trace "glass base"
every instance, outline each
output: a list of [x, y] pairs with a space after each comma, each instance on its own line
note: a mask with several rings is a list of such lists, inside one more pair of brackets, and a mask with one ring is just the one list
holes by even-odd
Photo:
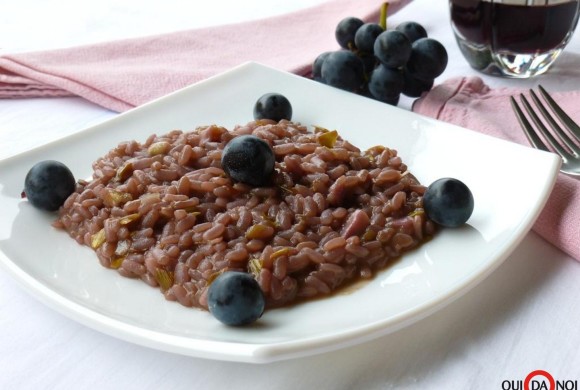
[[456, 35], [459, 48], [471, 67], [483, 73], [498, 76], [517, 78], [529, 78], [546, 72], [561, 53], [563, 48], [558, 48], [544, 53], [532, 54], [515, 54], [508, 52], [500, 52], [496, 53], [492, 52], [488, 46], [474, 44], [466, 41], [460, 37]]

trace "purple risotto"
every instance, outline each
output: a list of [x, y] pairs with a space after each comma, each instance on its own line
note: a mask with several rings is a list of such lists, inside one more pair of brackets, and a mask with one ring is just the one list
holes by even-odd
[[[93, 164], [94, 172], [91, 181], [78, 181], [75, 191], [65, 202], [54, 225], [67, 231], [76, 241], [93, 249], [102, 265], [116, 270], [125, 277], [139, 278], [151, 286], [159, 288], [167, 299], [189, 307], [208, 308], [208, 288], [214, 279], [226, 271], [244, 271], [258, 281], [268, 309], [312, 298], [326, 296], [352, 282], [370, 278], [403, 253], [419, 245], [434, 233], [436, 227], [423, 210], [423, 196], [426, 190], [409, 171], [395, 150], [378, 145], [363, 152], [339, 136], [337, 132], [319, 128], [309, 131], [304, 126], [287, 121], [258, 120], [230, 130], [215, 125], [202, 127], [190, 132], [172, 131], [164, 135], [152, 135], [144, 142], [123, 142]], [[222, 166], [221, 158], [225, 147], [233, 138], [250, 134], [265, 140], [274, 152], [274, 170], [263, 186], [252, 186], [231, 179]]]

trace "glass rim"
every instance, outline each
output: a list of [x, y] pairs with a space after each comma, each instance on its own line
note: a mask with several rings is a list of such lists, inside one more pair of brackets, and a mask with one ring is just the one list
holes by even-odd
[[577, 2], [580, 0], [480, 0], [484, 2], [509, 5], [530, 6], [544, 6], [555, 5], [573, 2]]

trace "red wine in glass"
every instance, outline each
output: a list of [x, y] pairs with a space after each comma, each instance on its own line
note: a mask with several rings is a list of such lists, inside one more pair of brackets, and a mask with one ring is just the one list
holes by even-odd
[[[493, 69], [499, 64], [499, 73], [505, 73], [501, 66], [506, 65], [531, 73], [525, 77], [545, 71], [560, 53], [570, 38], [578, 22], [579, 1], [569, 0], [550, 1], [544, 0], [539, 5], [524, 5], [531, 2], [513, 0], [500, 2], [490, 0], [450, 0], [450, 11], [452, 26], [462, 52], [473, 67], [482, 70], [491, 65]], [[527, 68], [541, 65], [545, 67], [539, 70]], [[539, 1], [530, 1], [535, 4]]]

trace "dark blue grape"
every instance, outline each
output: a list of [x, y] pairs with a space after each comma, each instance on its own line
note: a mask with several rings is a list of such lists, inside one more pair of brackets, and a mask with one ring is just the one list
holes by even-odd
[[336, 39], [340, 46], [345, 49], [354, 50], [356, 47], [354, 41], [354, 39], [356, 32], [364, 23], [361, 19], [354, 17], [346, 17], [339, 22], [336, 27], [335, 34]]
[[384, 65], [378, 65], [372, 73], [368, 85], [369, 92], [374, 99], [391, 104], [394, 102], [398, 102], [398, 98], [403, 88], [404, 83], [403, 80], [403, 74], [402, 70], [385, 67]]
[[383, 103], [385, 103], [393, 106], [397, 106], [399, 102], [400, 98], [400, 95], [396, 95], [396, 96], [384, 98]]
[[209, 310], [212, 315], [221, 322], [227, 325], [234, 326], [246, 325], [254, 322], [262, 316], [265, 308], [265, 299], [262, 291], [257, 281], [249, 274], [237, 271], [227, 271], [218, 276], [211, 284], [208, 289], [208, 293], [207, 297]]
[[411, 22], [406, 22], [399, 24], [395, 29], [405, 34], [410, 41], [412, 43], [419, 39], [428, 37], [427, 32], [423, 26], [416, 22], [409, 21]]
[[423, 203], [424, 209], [427, 215], [431, 220], [440, 225], [446, 227], [457, 227], [465, 224], [470, 217], [474, 209], [474, 198], [469, 188], [462, 181], [452, 178], [443, 178], [435, 181], [428, 188], [423, 198]]
[[354, 39], [355, 45], [359, 52], [372, 54], [374, 49], [374, 43], [376, 39], [384, 30], [379, 24], [373, 23], [366, 23], [359, 28], [356, 33]]
[[413, 43], [410, 57], [407, 64], [407, 68], [410, 74], [417, 79], [427, 81], [432, 80], [442, 74], [446, 67], [448, 62], [448, 55], [444, 46], [439, 42], [430, 38], [421, 38]]
[[332, 52], [324, 52], [319, 55], [318, 55], [313, 64], [312, 71], [312, 78], [316, 81], [322, 81], [322, 65], [327, 56]]
[[369, 78], [372, 72], [379, 63], [375, 56], [372, 54], [363, 54], [359, 53], [359, 55], [358, 55], [361, 60], [363, 64], [364, 74], [366, 75], [365, 77]]
[[231, 179], [257, 187], [268, 185], [271, 181], [271, 177], [274, 171], [275, 157], [271, 147], [267, 142], [262, 139], [252, 135], [242, 135], [232, 139], [225, 147], [223, 151], [221, 160], [222, 168]]
[[419, 97], [425, 92], [429, 91], [433, 86], [434, 80], [425, 81], [417, 79], [411, 75], [407, 69], [403, 69], [404, 85], [402, 92], [405, 95], [409, 97]]
[[387, 30], [380, 34], [375, 41], [374, 46], [374, 54], [383, 65], [393, 68], [397, 68], [405, 65], [410, 57], [412, 48], [411, 43], [407, 37], [402, 32], [395, 30]]
[[357, 55], [350, 51], [346, 50], [341, 50], [330, 53], [323, 62], [321, 72], [323, 82], [328, 85], [352, 92], [357, 92], [364, 85], [364, 65], [362, 61]]
[[267, 93], [260, 97], [255, 104], [253, 114], [255, 120], [264, 119], [270, 119], [278, 122], [283, 119], [291, 120], [292, 114], [292, 106], [288, 99], [283, 95], [276, 93]]
[[69, 168], [61, 162], [50, 160], [46, 160], [36, 164], [30, 169], [25, 178], [24, 191], [24, 195], [32, 205], [40, 209], [48, 211], [56, 211], [63, 205], [65, 201], [75, 190], [75, 179]]

